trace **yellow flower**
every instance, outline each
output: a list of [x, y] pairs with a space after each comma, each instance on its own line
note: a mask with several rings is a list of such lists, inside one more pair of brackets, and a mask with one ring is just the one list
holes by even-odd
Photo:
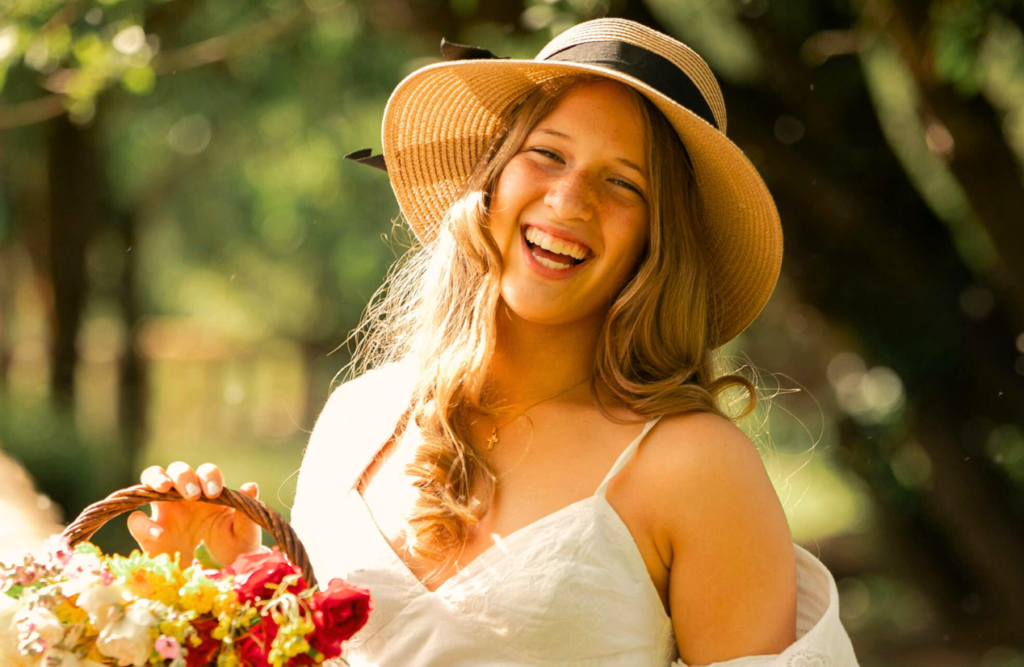
[[159, 632], [175, 639], [178, 643], [183, 645], [186, 637], [191, 629], [191, 626], [188, 619], [180, 617], [173, 617], [161, 621], [159, 625]]
[[217, 667], [241, 667], [241, 661], [234, 649], [229, 647], [225, 647], [218, 656], [217, 661]]
[[187, 583], [179, 589], [181, 594], [179, 605], [181, 609], [194, 612], [198, 615], [209, 613], [213, 610], [215, 600], [220, 592], [213, 581], [201, 578]]
[[239, 606], [238, 601], [238, 595], [234, 590], [227, 588], [218, 593], [213, 602], [213, 612], [215, 616], [219, 617], [223, 615], [233, 614], [237, 611]]
[[180, 574], [162, 573], [140, 568], [132, 571], [126, 579], [126, 583], [129, 588], [137, 597], [161, 602], [167, 605], [172, 605], [176, 603], [178, 596], [178, 592], [184, 582]]
[[66, 625], [73, 625], [86, 622], [89, 617], [88, 613], [75, 605], [71, 598], [65, 598], [57, 607], [55, 611], [59, 619]]

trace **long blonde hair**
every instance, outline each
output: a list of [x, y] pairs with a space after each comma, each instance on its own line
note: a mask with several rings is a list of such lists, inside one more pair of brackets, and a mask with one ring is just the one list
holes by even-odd
[[[469, 436], [467, 413], [499, 414], [502, 410], [486, 400], [486, 375], [495, 350], [502, 258], [488, 227], [488, 202], [499, 175], [536, 124], [547, 115], [573, 86], [599, 77], [573, 75], [530, 90], [509, 109], [504, 126], [476, 165], [461, 195], [440, 223], [435, 241], [412, 248], [393, 269], [369, 307], [356, 335], [357, 344], [349, 371], [359, 373], [387, 363], [411, 358], [418, 361], [418, 378], [407, 417], [421, 430], [422, 441], [406, 472], [415, 478], [420, 493], [407, 521], [405, 548], [416, 558], [445, 563], [459, 555], [471, 528], [489, 509], [496, 476]], [[750, 413], [758, 402], [752, 383], [741, 375], [715, 375], [723, 363], [710, 343], [717, 339], [714, 285], [699, 233], [701, 206], [687, 153], [670, 122], [644, 97], [629, 87], [646, 129], [648, 171], [650, 176], [650, 235], [637, 270], [612, 303], [600, 335], [594, 369], [594, 395], [598, 386], [643, 418], [702, 410], [736, 420]], [[745, 412], [732, 418], [717, 405], [724, 390], [742, 385], [750, 396]], [[601, 412], [612, 418], [600, 400]]]

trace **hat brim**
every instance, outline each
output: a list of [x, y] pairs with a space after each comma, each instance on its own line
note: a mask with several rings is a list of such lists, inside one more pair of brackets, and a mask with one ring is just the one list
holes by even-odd
[[757, 317], [772, 293], [780, 271], [783, 248], [782, 228], [775, 203], [761, 176], [742, 150], [710, 123], [637, 78], [597, 65], [570, 62], [502, 59], [443, 62], [421, 68], [404, 79], [393, 92], [386, 107], [382, 130], [382, 147], [393, 189], [405, 218], [420, 241], [429, 242], [436, 234], [437, 227], [464, 187], [466, 179], [498, 130], [511, 104], [530, 89], [563, 77], [586, 73], [618, 81], [641, 92], [666, 116], [681, 138], [691, 160], [704, 212], [699, 231], [707, 246], [720, 314], [716, 347], [736, 337]]

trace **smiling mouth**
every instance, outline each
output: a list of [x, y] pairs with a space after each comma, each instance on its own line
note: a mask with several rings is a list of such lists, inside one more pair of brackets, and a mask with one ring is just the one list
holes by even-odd
[[583, 263], [592, 255], [586, 246], [553, 236], [533, 227], [524, 227], [524, 237], [528, 248], [533, 257], [544, 267], [554, 270], [567, 270]]

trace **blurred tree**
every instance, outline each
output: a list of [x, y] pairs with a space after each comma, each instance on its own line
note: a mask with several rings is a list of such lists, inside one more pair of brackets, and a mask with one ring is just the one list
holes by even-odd
[[[115, 194], [100, 155], [106, 113], [97, 113], [98, 107], [126, 104], [114, 87], [142, 96], [153, 92], [157, 77], [217, 63], [261, 47], [316, 15], [306, 3], [281, 3], [236, 9], [222, 20], [224, 30], [194, 41], [185, 26], [195, 15], [195, 3], [188, 0], [54, 3], [18, 1], [7, 9], [0, 32], [0, 88], [9, 98], [25, 100], [0, 106], [0, 130], [45, 123], [48, 136], [46, 161], [48, 201], [46, 215], [20, 218], [34, 223], [36, 230], [13, 230], [13, 234], [38, 234], [48, 240], [48, 247], [29, 243], [24, 246], [35, 253], [33, 266], [53, 297], [49, 317], [51, 324], [50, 394], [67, 413], [73, 411], [79, 338], [83, 312], [88, 301], [87, 251], [97, 229], [106, 228], [117, 234], [128, 259], [123, 261], [118, 298], [128, 338], [121, 351], [119, 370], [119, 419], [122, 428], [124, 484], [132, 483], [137, 455], [145, 439], [146, 374], [135, 337], [142, 309], [138, 304], [137, 263], [130, 251], [137, 237], [136, 223], [142, 209], [156, 209], [156, 199], [171, 189], [182, 167], [174, 162], [160, 178], [155, 178], [136, 201], [126, 201]], [[22, 184], [28, 191], [41, 189], [32, 182]], [[40, 96], [37, 86], [49, 92]]]

